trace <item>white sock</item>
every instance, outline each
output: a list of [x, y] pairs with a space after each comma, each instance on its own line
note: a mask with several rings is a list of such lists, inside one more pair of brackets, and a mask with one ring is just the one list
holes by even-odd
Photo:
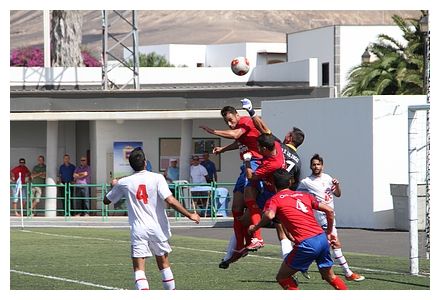
[[144, 271], [140, 270], [139, 270], [134, 273], [135, 279], [135, 288], [138, 290], [149, 290], [149, 284]]
[[232, 234], [232, 235], [229, 242], [226, 254], [223, 259], [223, 260], [227, 260], [231, 258], [236, 247], [236, 239], [235, 234]]
[[281, 254], [283, 261], [289, 253], [293, 250], [292, 242], [289, 239], [285, 238], [280, 241], [281, 245]]
[[162, 276], [162, 280], [163, 288], [166, 290], [175, 290], [175, 283], [172, 271], [171, 271], [170, 267], [169, 267], [162, 270], [160, 270]]
[[344, 273], [347, 277], [352, 275], [353, 273], [349, 268], [348, 264], [343, 254], [342, 255], [342, 251], [339, 247], [338, 249], [332, 249], [333, 255], [335, 260], [343, 270]]

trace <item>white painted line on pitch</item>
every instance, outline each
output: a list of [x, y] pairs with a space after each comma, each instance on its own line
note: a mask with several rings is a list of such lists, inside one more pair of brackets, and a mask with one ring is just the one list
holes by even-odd
[[[39, 232], [27, 230], [23, 230], [20, 232], [26, 232], [39, 234], [51, 236], [56, 236], [70, 238], [75, 238], [107, 241], [126, 243], [129, 243], [129, 241], [111, 239], [105, 238], [89, 237], [75, 236], [56, 234]], [[372, 269], [362, 267], [358, 267], [350, 266], [350, 268], [366, 271], [373, 272], [393, 274], [402, 275], [408, 275], [408, 273], [391, 271], [388, 270]], [[209, 250], [201, 249], [197, 249], [178, 246], [171, 247], [174, 248], [192, 251], [206, 252], [209, 253], [224, 254], [227, 252], [223, 251]], [[281, 262], [282, 258], [248, 254], [248, 257], [253, 257], [265, 259], [270, 260], [277, 260]], [[431, 273], [425, 273], [428, 275], [424, 275], [420, 274], [416, 276], [423, 277], [429, 277]]]
[[31, 273], [22, 271], [14, 270], [10, 270], [10, 272], [16, 273], [18, 274], [31, 276], [35, 277], [39, 277], [47, 279], [59, 280], [60, 281], [74, 283], [89, 286], [106, 289], [111, 290], [121, 290], [121, 288], [112, 287], [88, 282], [64, 278], [39, 274]]

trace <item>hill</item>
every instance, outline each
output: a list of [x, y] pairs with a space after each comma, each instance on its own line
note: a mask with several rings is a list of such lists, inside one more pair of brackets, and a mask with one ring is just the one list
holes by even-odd
[[[352, 24], [350, 25], [365, 24], [384, 25], [393, 23], [391, 16], [397, 14], [403, 17], [419, 18], [420, 11], [360, 11], [303, 11], [281, 10], [250, 10], [242, 11], [220, 10], [196, 11], [192, 10], [180, 11], [167, 10], [145, 11], [138, 11], [139, 45], [147, 45], [177, 43], [194, 44], [214, 44], [244, 42], [285, 42], [286, 34], [293, 32], [331, 25]], [[10, 43], [11, 49], [22, 47], [43, 45], [43, 11], [10, 11]], [[83, 11], [83, 46], [97, 53], [101, 51], [102, 38], [101, 11]], [[121, 33], [117, 36], [121, 37], [128, 32], [129, 28], [121, 22], [114, 22], [112, 26], [112, 33]], [[126, 11], [127, 17], [130, 18], [130, 11]]]

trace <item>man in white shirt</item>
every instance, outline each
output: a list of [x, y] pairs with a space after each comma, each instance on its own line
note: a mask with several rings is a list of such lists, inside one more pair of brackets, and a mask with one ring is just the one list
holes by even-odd
[[[208, 172], [205, 167], [200, 164], [200, 160], [198, 156], [194, 155], [191, 162], [190, 171], [191, 183], [197, 183], [206, 184], [208, 179]], [[205, 211], [205, 216], [206, 216], [208, 196], [209, 196], [209, 191], [211, 188], [207, 186], [195, 186], [191, 188], [191, 193], [193, 200], [194, 206], [201, 206]]]
[[200, 160], [198, 156], [194, 155], [192, 159], [190, 170], [191, 182], [194, 183], [207, 183], [208, 173], [205, 167], [200, 164]]
[[113, 189], [104, 197], [104, 204], [117, 203], [120, 199], [124, 198], [128, 199], [128, 217], [130, 226], [131, 240], [131, 254], [133, 265], [136, 289], [143, 290], [149, 290], [149, 285], [145, 273], [145, 258], [155, 255], [157, 264], [162, 276], [162, 281], [164, 289], [175, 289], [175, 281], [170, 266], [168, 255], [172, 250], [168, 242], [171, 236], [170, 225], [165, 212], [165, 203], [167, 203], [177, 211], [192, 220], [198, 224], [200, 220], [200, 216], [195, 212], [191, 213], [182, 206], [173, 196], [163, 175], [146, 171], [146, 162], [145, 155], [142, 149], [139, 147], [133, 150], [129, 157], [129, 162], [135, 173], [119, 180], [114, 179], [112, 182]]
[[[306, 191], [312, 194], [314, 194], [319, 203], [323, 203], [334, 209], [333, 196], [340, 197], [341, 195], [341, 191], [340, 184], [338, 180], [323, 172], [323, 158], [318, 154], [314, 154], [310, 161], [310, 169], [312, 170], [312, 174], [301, 181], [297, 189], [299, 191]], [[363, 281], [366, 277], [351, 271], [345, 258], [342, 252], [342, 245], [337, 235], [336, 224], [336, 219], [334, 219], [332, 234], [336, 237], [335, 243], [332, 244], [331, 251], [334, 257], [334, 260], [338, 263], [345, 273], [345, 278], [349, 281]], [[314, 210], [316, 220], [324, 230], [327, 228], [327, 220], [324, 213]]]

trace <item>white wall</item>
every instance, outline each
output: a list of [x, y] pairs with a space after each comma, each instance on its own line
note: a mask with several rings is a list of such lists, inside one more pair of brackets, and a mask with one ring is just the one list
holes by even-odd
[[[196, 67], [197, 63], [201, 63], [205, 64], [206, 45], [176, 44], [161, 44], [162, 45], [139, 46], [139, 54], [148, 54], [154, 52], [165, 57], [169, 63], [177, 67], [183, 66], [185, 65], [189, 67]], [[128, 50], [124, 49], [124, 57], [127, 58], [129, 54], [130, 54]]]
[[260, 65], [253, 69], [250, 80], [259, 81], [277, 81], [281, 82], [285, 81], [287, 82], [291, 81], [298, 82], [309, 82], [309, 86], [317, 86], [318, 82], [317, 69], [317, 59], [313, 58], [307, 60], [292, 62], [280, 63], [268, 65]]
[[[159, 168], [159, 138], [173, 138], [180, 137], [181, 120], [125, 120], [121, 125], [114, 121], [94, 121], [97, 139], [96, 144], [97, 157], [95, 174], [96, 172], [96, 182], [104, 182], [108, 180], [107, 155], [113, 153], [113, 141], [143, 141], [144, 150], [153, 167], [153, 171], [158, 172]], [[239, 174], [240, 159], [237, 151], [233, 151], [222, 154], [221, 167], [221, 172], [217, 174], [220, 182], [234, 182]], [[226, 125], [223, 120], [219, 118], [212, 120], [202, 119], [193, 121], [193, 137], [216, 137], [207, 134], [199, 128], [199, 125], [206, 125], [213, 128], [226, 129]], [[221, 146], [226, 145], [233, 141], [221, 138]]]
[[330, 26], [321, 28], [293, 33], [289, 33], [287, 36], [287, 62], [305, 60], [311, 58], [318, 58], [318, 76], [319, 80], [318, 85], [322, 85], [322, 75], [321, 64], [328, 62], [330, 70], [330, 80], [329, 85], [334, 85], [334, 80], [333, 76], [334, 72], [334, 26]]
[[176, 66], [176, 67], [185, 65], [189, 67], [197, 67], [197, 63], [201, 63], [205, 65], [206, 55], [206, 45], [190, 45], [170, 44], [170, 63]]
[[[22, 157], [26, 159], [27, 166], [31, 169], [36, 163], [37, 156], [42, 155], [46, 156], [46, 121], [20, 121], [18, 122], [10, 122], [10, 134], [11, 138], [10, 151], [10, 168], [15, 167], [18, 163], [19, 158]], [[63, 162], [63, 154], [68, 153], [71, 157], [71, 162], [76, 164], [76, 150], [75, 127], [75, 122], [69, 121], [59, 121], [58, 140], [58, 155], [56, 164], [59, 165]]]
[[[306, 133], [304, 144], [298, 149], [303, 163], [302, 170], [302, 176], [310, 174], [309, 164], [311, 156], [315, 153], [322, 155], [324, 159], [325, 172], [341, 180], [342, 197], [335, 200], [338, 226], [384, 229], [394, 227], [394, 220], [392, 200], [390, 192], [390, 183], [408, 183], [407, 151], [408, 147], [406, 108], [408, 104], [419, 104], [425, 101], [423, 96], [376, 96], [372, 97], [364, 97], [308, 99], [262, 102], [263, 117], [277, 136], [283, 137], [290, 127], [295, 126], [300, 128]], [[421, 131], [425, 127], [421, 123]], [[423, 163], [422, 156], [419, 163]]]
[[[246, 43], [237, 43], [235, 44], [225, 44], [211, 45], [207, 45], [206, 50], [206, 67], [224, 67], [229, 66], [233, 58], [240, 56], [246, 56]], [[255, 66], [255, 60], [248, 58], [251, 66]]]

